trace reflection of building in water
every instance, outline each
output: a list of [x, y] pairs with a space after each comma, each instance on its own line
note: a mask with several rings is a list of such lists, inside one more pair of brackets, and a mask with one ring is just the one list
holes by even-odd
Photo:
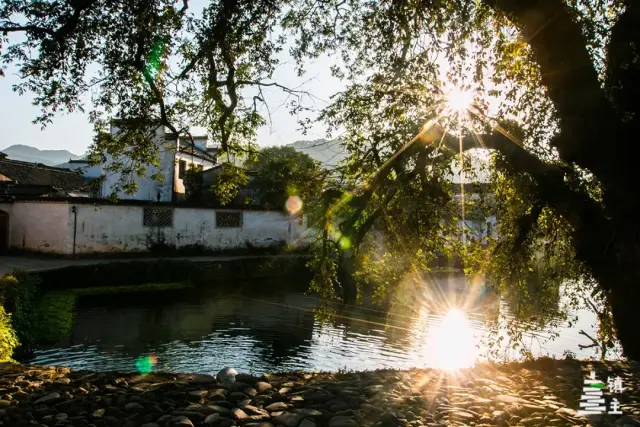
[[262, 349], [266, 358], [275, 361], [296, 353], [297, 347], [312, 339], [314, 320], [312, 311], [313, 301], [300, 294], [288, 294], [264, 300], [216, 295], [204, 295], [200, 292], [194, 298], [180, 293], [163, 293], [161, 297], [148, 294], [126, 296], [127, 300], [123, 302], [123, 296], [111, 299], [86, 299], [80, 302], [75, 321], [72, 339], [74, 344], [84, 343], [97, 345], [101, 350], [139, 354], [167, 343], [182, 342], [196, 346], [203, 341], [219, 340], [222, 345], [240, 337], [250, 340], [254, 346]]

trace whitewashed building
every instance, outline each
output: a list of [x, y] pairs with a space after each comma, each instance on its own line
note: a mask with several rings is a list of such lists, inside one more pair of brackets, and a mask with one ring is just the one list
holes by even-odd
[[[115, 193], [118, 199], [127, 200], [143, 200], [159, 202], [170, 202], [180, 200], [185, 194], [184, 176], [188, 170], [196, 167], [203, 171], [214, 168], [217, 164], [216, 155], [219, 149], [216, 145], [209, 143], [207, 136], [195, 136], [191, 139], [179, 138], [174, 134], [168, 133], [164, 127], [160, 126], [156, 130], [154, 139], [159, 148], [159, 166], [147, 165], [146, 175], [142, 177], [134, 175], [123, 177], [121, 173], [115, 172], [109, 170], [115, 161], [127, 164], [128, 158], [124, 156], [115, 160], [108, 155], [106, 162], [96, 165], [91, 165], [88, 159], [72, 160], [56, 167], [80, 172], [88, 182], [98, 181], [95, 193], [100, 198], [106, 198]], [[137, 190], [133, 195], [117, 189], [124, 178], [136, 183]], [[119, 132], [118, 120], [114, 120], [111, 126], [110, 133], [116, 136]], [[154, 175], [160, 175], [164, 178], [160, 181], [153, 178]]]
[[[133, 194], [128, 194], [123, 191], [117, 191], [118, 185], [123, 178], [120, 173], [110, 172], [109, 168], [114, 162], [113, 158], [107, 156], [107, 160], [102, 166], [102, 186], [101, 191], [103, 198], [115, 193], [120, 200], [146, 200], [160, 202], [170, 202], [178, 200], [185, 194], [184, 177], [187, 170], [197, 167], [203, 171], [213, 168], [216, 164], [216, 154], [219, 148], [209, 143], [206, 136], [194, 136], [192, 141], [167, 132], [163, 126], [159, 126], [155, 132], [155, 141], [159, 149], [158, 157], [159, 166], [147, 165], [146, 175], [142, 177], [134, 175], [128, 178], [136, 183], [137, 191]], [[120, 132], [119, 121], [114, 119], [110, 128], [111, 135], [116, 135]], [[160, 181], [153, 178], [154, 175], [160, 175], [164, 178]], [[126, 157], [116, 160], [126, 162]]]

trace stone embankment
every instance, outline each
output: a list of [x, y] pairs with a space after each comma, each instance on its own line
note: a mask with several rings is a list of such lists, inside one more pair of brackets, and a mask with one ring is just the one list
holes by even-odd
[[[640, 370], [637, 365], [621, 363], [603, 365], [543, 359], [529, 364], [483, 365], [453, 373], [435, 370], [383, 371], [352, 373], [283, 373], [256, 377], [245, 374], [231, 375], [236, 380], [231, 382], [223, 375], [215, 376], [159, 373], [144, 375], [71, 371], [65, 368], [39, 367], [5, 364], [0, 366], [0, 426], [149, 427], [275, 427], [321, 427], [518, 426], [582, 426], [589, 425], [640, 426]], [[610, 416], [600, 419], [587, 419], [576, 414], [584, 381], [592, 367], [605, 383], [608, 376], [621, 376], [624, 390], [615, 396], [621, 403], [622, 416]], [[612, 397], [605, 391], [607, 402]]]

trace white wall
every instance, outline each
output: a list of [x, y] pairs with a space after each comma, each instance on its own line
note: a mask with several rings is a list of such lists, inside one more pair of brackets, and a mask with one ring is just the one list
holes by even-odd
[[[243, 211], [243, 225], [238, 228], [217, 228], [215, 219], [216, 211], [209, 209], [181, 208], [173, 208], [173, 227], [151, 227], [143, 226], [143, 206], [96, 206], [77, 204], [77, 217], [76, 253], [115, 252], [140, 252], [147, 251], [151, 245], [163, 242], [167, 245], [178, 248], [183, 248], [196, 245], [208, 250], [217, 250], [245, 248], [249, 245], [257, 247], [269, 247], [283, 241], [292, 244], [304, 244], [298, 238], [305, 224], [299, 226], [299, 220], [279, 212], [269, 211]], [[71, 217], [70, 230], [73, 226], [73, 221]]]
[[9, 242], [12, 249], [62, 254], [69, 253], [70, 245], [70, 238], [68, 225], [69, 215], [69, 209], [66, 202], [22, 202], [10, 204], [0, 204], [0, 209], [10, 213], [10, 235]]
[[[481, 220], [472, 220], [466, 219], [463, 224], [463, 220], [458, 220], [458, 227], [460, 228], [461, 232], [460, 238], [462, 239], [464, 234], [461, 230], [467, 230], [468, 236], [471, 240], [482, 239], [487, 237], [498, 238], [497, 229], [497, 220], [495, 216], [491, 216]], [[491, 236], [487, 236], [488, 231], [490, 230]]]

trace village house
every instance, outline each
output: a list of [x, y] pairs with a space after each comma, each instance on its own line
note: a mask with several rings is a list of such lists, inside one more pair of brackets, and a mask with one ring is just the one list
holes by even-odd
[[[148, 165], [146, 175], [142, 177], [136, 176], [126, 177], [136, 182], [137, 190], [133, 195], [117, 189], [118, 185], [123, 178], [120, 173], [109, 172], [109, 167], [116, 161], [126, 161], [126, 159], [115, 159], [108, 157], [106, 162], [102, 166], [102, 183], [101, 190], [103, 198], [115, 193], [118, 199], [125, 200], [144, 200], [160, 202], [175, 202], [183, 199], [185, 194], [184, 178], [187, 171], [196, 168], [200, 171], [206, 171], [217, 165], [216, 154], [218, 150], [217, 146], [209, 143], [206, 136], [194, 136], [190, 138], [180, 137], [167, 131], [162, 125], [156, 129], [154, 140], [159, 149], [158, 158], [159, 166]], [[110, 131], [112, 135], [117, 135], [120, 131], [120, 121], [113, 119]], [[160, 181], [152, 178], [155, 174], [164, 177]]]
[[0, 153], [0, 200], [19, 198], [24, 196], [75, 197], [85, 197], [94, 196], [88, 181], [81, 173], [43, 165], [38, 163], [33, 163], [9, 159], [6, 154]]
[[[116, 162], [128, 163], [126, 156], [118, 159], [107, 157], [106, 162], [95, 165], [90, 162], [88, 158], [77, 160], [71, 160], [56, 167], [80, 172], [89, 181], [100, 181], [97, 185], [97, 197], [104, 198], [114, 195], [121, 200], [142, 200], [160, 202], [176, 202], [184, 199], [186, 190], [184, 181], [187, 171], [194, 169], [204, 172], [218, 166], [216, 155], [218, 150], [217, 146], [208, 142], [207, 136], [193, 136], [192, 138], [178, 137], [160, 126], [156, 130], [154, 139], [159, 149], [158, 158], [160, 166], [146, 165], [147, 170], [145, 176], [141, 177], [131, 174], [125, 176], [118, 172], [111, 171], [110, 167]], [[117, 188], [122, 180], [130, 182], [135, 182], [137, 189], [136, 193], [130, 194]], [[111, 125], [110, 134], [117, 135], [120, 131], [119, 120], [115, 119]], [[155, 175], [160, 175], [164, 178], [161, 181], [151, 178]]]

